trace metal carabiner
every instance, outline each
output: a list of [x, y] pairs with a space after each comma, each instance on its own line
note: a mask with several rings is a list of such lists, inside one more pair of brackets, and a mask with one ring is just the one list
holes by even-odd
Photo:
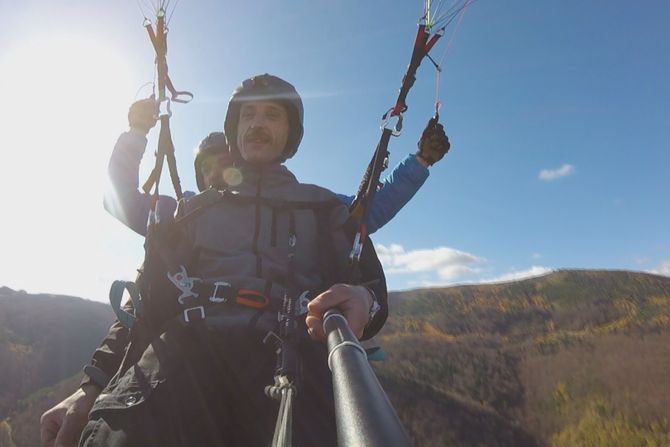
[[403, 117], [402, 112], [396, 115], [392, 115], [394, 108], [390, 108], [382, 117], [383, 120], [380, 128], [383, 132], [383, 130], [389, 129], [389, 124], [394, 117], [398, 118], [394, 125], [391, 129], [391, 135], [397, 137], [401, 135], [403, 121]]
[[156, 119], [160, 119], [162, 117], [166, 116], [169, 118], [172, 116], [170, 102], [171, 104], [171, 102], [170, 98], [166, 97], [164, 98], [159, 100], [158, 115], [157, 113]]

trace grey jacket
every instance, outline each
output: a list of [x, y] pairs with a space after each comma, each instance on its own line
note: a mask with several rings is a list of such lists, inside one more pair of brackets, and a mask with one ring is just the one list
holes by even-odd
[[[336, 282], [346, 282], [345, 274], [352, 235], [348, 228], [348, 208], [331, 192], [318, 186], [299, 183], [288, 169], [281, 164], [261, 167], [245, 166], [240, 167], [243, 181], [235, 191], [220, 192], [211, 189], [182, 201], [177, 210], [176, 225], [180, 230], [177, 264], [185, 266], [189, 277], [198, 279], [197, 283], [225, 282], [236, 289], [249, 289], [263, 293], [270, 301], [271, 307], [261, 314], [255, 309], [238, 306], [219, 306], [207, 311], [206, 323], [234, 330], [238, 328], [245, 330], [252, 324], [262, 333], [277, 329], [277, 310], [285, 294], [296, 296], [304, 291], [319, 292]], [[177, 305], [179, 290], [166, 281], [164, 272], [146, 275], [141, 288], [150, 305], [143, 310], [157, 309], [163, 322], [166, 316], [179, 316], [182, 310], [199, 307], [208, 296], [201, 293], [193, 303], [188, 299]], [[363, 338], [369, 338], [380, 330], [388, 314], [384, 275], [371, 243], [368, 243], [361, 264], [360, 282], [370, 284], [382, 308], [365, 330]], [[91, 365], [108, 377], [113, 376], [120, 364], [129, 339], [127, 329], [116, 322], [93, 357]], [[158, 280], [164, 285], [146, 287], [146, 281]]]
[[[198, 217], [188, 222], [187, 233], [196, 255], [194, 274], [202, 279], [226, 281], [240, 288], [264, 289], [268, 280], [273, 283], [272, 297], [282, 297], [286, 287], [292, 293], [318, 289], [323, 283], [322, 263], [319, 259], [319, 244], [320, 236], [329, 238], [334, 249], [330, 256], [332, 265], [344, 269], [351, 245], [343, 230], [349, 216], [347, 207], [331, 192], [318, 186], [299, 183], [283, 164], [260, 167], [242, 166], [243, 183], [233, 191], [226, 193], [210, 190], [186, 200], [180, 205], [177, 216], [182, 216], [200, 207], [205, 207]], [[220, 200], [225, 194], [229, 200]]]

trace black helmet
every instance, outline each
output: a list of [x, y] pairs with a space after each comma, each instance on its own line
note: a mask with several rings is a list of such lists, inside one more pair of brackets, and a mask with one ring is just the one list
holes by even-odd
[[225, 134], [222, 132], [212, 132], [200, 142], [196, 150], [196, 156], [194, 162], [196, 181], [199, 191], [203, 191], [209, 187], [205, 182], [201, 172], [201, 164], [205, 156], [224, 153], [228, 153], [229, 149]]
[[254, 76], [244, 81], [233, 93], [229, 103], [224, 123], [224, 130], [228, 136], [231, 153], [237, 158], [241, 158], [237, 144], [237, 132], [241, 103], [249, 101], [277, 101], [286, 107], [289, 123], [289, 132], [288, 141], [280, 160], [282, 162], [291, 157], [296, 153], [303, 135], [303, 103], [295, 88], [289, 83], [278, 77], [268, 74]]

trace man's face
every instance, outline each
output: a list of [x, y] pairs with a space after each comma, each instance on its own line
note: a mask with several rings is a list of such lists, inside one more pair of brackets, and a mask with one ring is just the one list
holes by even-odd
[[240, 109], [240, 114], [237, 132], [237, 146], [243, 159], [247, 162], [261, 164], [275, 162], [283, 152], [287, 143], [290, 129], [287, 110], [280, 103], [272, 101], [256, 101], [243, 103]]
[[214, 154], [210, 155], [207, 155], [200, 164], [200, 171], [206, 186], [218, 188], [222, 186], [223, 182], [223, 170], [227, 162], [227, 158], [225, 154]]

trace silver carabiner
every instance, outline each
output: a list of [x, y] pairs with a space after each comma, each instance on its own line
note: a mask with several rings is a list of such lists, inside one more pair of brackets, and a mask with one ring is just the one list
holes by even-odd
[[393, 118], [397, 118], [394, 125], [391, 129], [391, 135], [397, 137], [401, 135], [403, 121], [403, 117], [402, 112], [395, 116], [391, 115], [394, 109], [390, 108], [383, 116], [383, 120], [380, 128], [382, 131], [388, 129], [390, 123]]
[[165, 99], [159, 100], [159, 105], [158, 114], [156, 118], [159, 119], [162, 117], [166, 116], [169, 118], [172, 116], [170, 102], [171, 104], [171, 99], [167, 97], [163, 98]]

